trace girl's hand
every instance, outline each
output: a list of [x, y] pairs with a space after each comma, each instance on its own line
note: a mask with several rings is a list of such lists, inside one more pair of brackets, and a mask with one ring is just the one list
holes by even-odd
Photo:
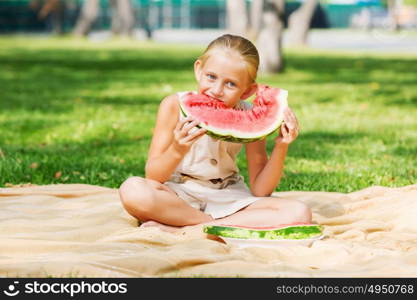
[[275, 143], [278, 144], [287, 144], [287, 145], [294, 141], [297, 137], [299, 132], [299, 126], [298, 121], [295, 115], [292, 110], [288, 107], [284, 112], [284, 121], [282, 125], [281, 126], [280, 135], [275, 139]]
[[206, 129], [202, 128], [199, 129], [195, 127], [199, 124], [199, 121], [190, 117], [188, 117], [178, 121], [176, 126], [174, 130], [174, 138], [172, 144], [175, 150], [182, 155], [185, 155], [190, 149], [193, 143], [206, 132]]

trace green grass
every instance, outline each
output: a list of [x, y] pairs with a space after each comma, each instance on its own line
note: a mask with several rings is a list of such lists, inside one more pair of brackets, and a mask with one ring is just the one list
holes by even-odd
[[[202, 47], [118, 41], [111, 43], [91, 43], [63, 38], [45, 39], [30, 37], [14, 37], [2, 36], [0, 42], [0, 186], [15, 184], [85, 183], [117, 188], [127, 177], [134, 175], [144, 176], [144, 168], [159, 101], [165, 96], [176, 91], [193, 90], [196, 86], [192, 70], [193, 60], [203, 51]], [[399, 187], [417, 182], [417, 56], [337, 53], [293, 49], [286, 51], [286, 71], [282, 74], [260, 77], [258, 82], [289, 89], [289, 101], [300, 121], [302, 130], [299, 137], [290, 147], [286, 162], [285, 175], [278, 190], [312, 190], [350, 192], [373, 185]], [[247, 178], [245, 156], [242, 150], [238, 162], [243, 175]], [[272, 151], [273, 143], [272, 136], [268, 141], [268, 149]]]

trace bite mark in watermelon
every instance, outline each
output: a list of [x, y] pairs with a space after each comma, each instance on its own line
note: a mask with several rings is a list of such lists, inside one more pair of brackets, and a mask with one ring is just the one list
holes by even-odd
[[228, 107], [221, 101], [208, 96], [191, 92], [184, 95], [180, 98], [180, 107], [181, 111], [184, 116], [192, 116], [200, 121], [198, 127], [206, 128], [207, 134], [215, 138], [227, 141], [241, 143], [249, 143], [263, 138], [271, 134], [281, 127], [284, 117], [284, 110], [288, 105], [287, 101], [288, 91], [283, 89], [274, 88], [264, 85], [259, 85], [252, 108], [247, 110], [240, 110]]

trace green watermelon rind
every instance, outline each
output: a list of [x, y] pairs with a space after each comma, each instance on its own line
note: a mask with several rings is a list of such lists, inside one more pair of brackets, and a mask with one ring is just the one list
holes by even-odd
[[[236, 143], [249, 143], [257, 141], [265, 138], [280, 129], [283, 122], [283, 110], [279, 111], [280, 116], [276, 119], [279, 120], [268, 129], [261, 132], [256, 136], [246, 137], [248, 138], [242, 137], [238, 137], [228, 134], [222, 133], [220, 129], [211, 129], [210, 126], [206, 126], [202, 123], [201, 123], [195, 127], [199, 128], [203, 128], [207, 130], [206, 134], [216, 139], [219, 139], [225, 141]], [[281, 89], [278, 96], [280, 99], [278, 100], [281, 104], [283, 108], [287, 107], [288, 105], [287, 99], [288, 95], [288, 90]], [[179, 104], [181, 113], [186, 118], [188, 115], [184, 106], [180, 98]]]
[[[267, 137], [267, 136], [271, 135], [275, 132], [280, 129], [281, 125], [279, 125], [277, 129], [274, 130], [268, 134], [262, 136], [251, 138], [240, 138], [229, 135], [223, 135], [217, 134], [212, 131], [207, 130], [206, 134], [216, 139], [218, 139], [230, 142], [239, 143], [249, 143], [254, 142]], [[197, 127], [200, 128], [202, 127], [198, 125]]]
[[263, 230], [243, 228], [224, 226], [208, 225], [203, 228], [203, 230], [205, 233], [227, 238], [248, 239], [276, 240], [284, 240], [295, 239], [293, 240], [308, 239], [318, 237], [322, 235], [323, 227], [319, 225], [297, 226], [292, 226], [280, 229], [267, 230]]

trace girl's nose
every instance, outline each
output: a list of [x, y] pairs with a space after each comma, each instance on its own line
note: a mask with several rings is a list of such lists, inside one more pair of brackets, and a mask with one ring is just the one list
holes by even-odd
[[217, 98], [223, 96], [223, 88], [221, 84], [219, 83], [217, 84], [216, 85], [212, 87], [211, 91], [214, 97]]

